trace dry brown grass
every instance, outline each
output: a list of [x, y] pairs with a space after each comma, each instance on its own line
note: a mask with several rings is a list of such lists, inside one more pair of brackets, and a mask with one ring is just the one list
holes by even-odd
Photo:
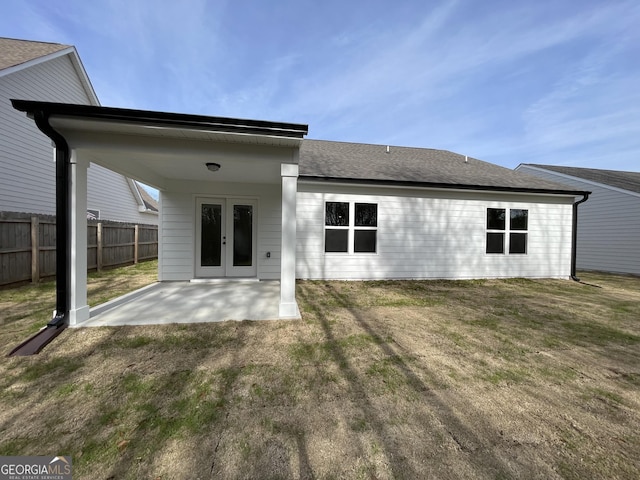
[[585, 284], [548, 280], [385, 282], [298, 282], [297, 293], [304, 320], [67, 330], [38, 357], [1, 360], [0, 454], [72, 454], [77, 478], [353, 478], [374, 479], [397, 478], [639, 478], [640, 437], [640, 278], [584, 273]]

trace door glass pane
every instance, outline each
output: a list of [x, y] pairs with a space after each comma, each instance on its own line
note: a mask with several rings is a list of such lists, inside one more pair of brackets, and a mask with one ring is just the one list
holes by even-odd
[[252, 243], [253, 237], [252, 231], [253, 223], [253, 207], [250, 205], [234, 205], [233, 210], [233, 266], [252, 266], [252, 257], [253, 247]]
[[221, 205], [211, 204], [203, 204], [201, 207], [201, 266], [221, 266], [221, 235], [222, 231], [221, 210]]

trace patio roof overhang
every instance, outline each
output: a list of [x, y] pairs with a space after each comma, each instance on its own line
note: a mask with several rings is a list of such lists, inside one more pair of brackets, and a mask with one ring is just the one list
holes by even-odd
[[[263, 183], [279, 181], [279, 166], [283, 159], [290, 158], [292, 163], [297, 163], [297, 157], [292, 152], [297, 151], [308, 130], [308, 125], [299, 124], [126, 109], [106, 107], [20, 100], [12, 100], [13, 107], [33, 117], [43, 117], [54, 131], [62, 136], [70, 148], [83, 158], [129, 177], [161, 189], [171, 180], [178, 180]], [[208, 161], [218, 163], [223, 167], [210, 178], [205, 166]]]

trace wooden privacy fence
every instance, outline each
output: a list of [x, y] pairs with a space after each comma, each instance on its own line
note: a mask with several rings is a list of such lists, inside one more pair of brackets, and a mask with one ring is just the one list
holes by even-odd
[[[56, 269], [56, 221], [54, 216], [11, 213], [1, 213], [0, 218], [0, 285], [29, 281], [37, 282], [41, 279], [54, 276]], [[99, 221], [89, 220], [87, 228], [87, 262], [88, 270], [102, 270], [103, 268], [129, 264], [157, 258], [158, 250], [158, 227], [154, 225], [135, 225], [103, 220]]]

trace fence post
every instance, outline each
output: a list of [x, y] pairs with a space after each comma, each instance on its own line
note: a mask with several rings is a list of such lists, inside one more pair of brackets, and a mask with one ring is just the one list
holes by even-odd
[[31, 220], [31, 277], [32, 283], [38, 283], [40, 279], [39, 258], [39, 220], [37, 216], [32, 216]]
[[102, 222], [97, 222], [97, 231], [96, 236], [97, 234], [96, 259], [96, 268], [98, 272], [102, 270], [103, 256], [103, 252], [102, 229]]
[[137, 223], [134, 228], [134, 264], [138, 264], [139, 252], [139, 226]]

